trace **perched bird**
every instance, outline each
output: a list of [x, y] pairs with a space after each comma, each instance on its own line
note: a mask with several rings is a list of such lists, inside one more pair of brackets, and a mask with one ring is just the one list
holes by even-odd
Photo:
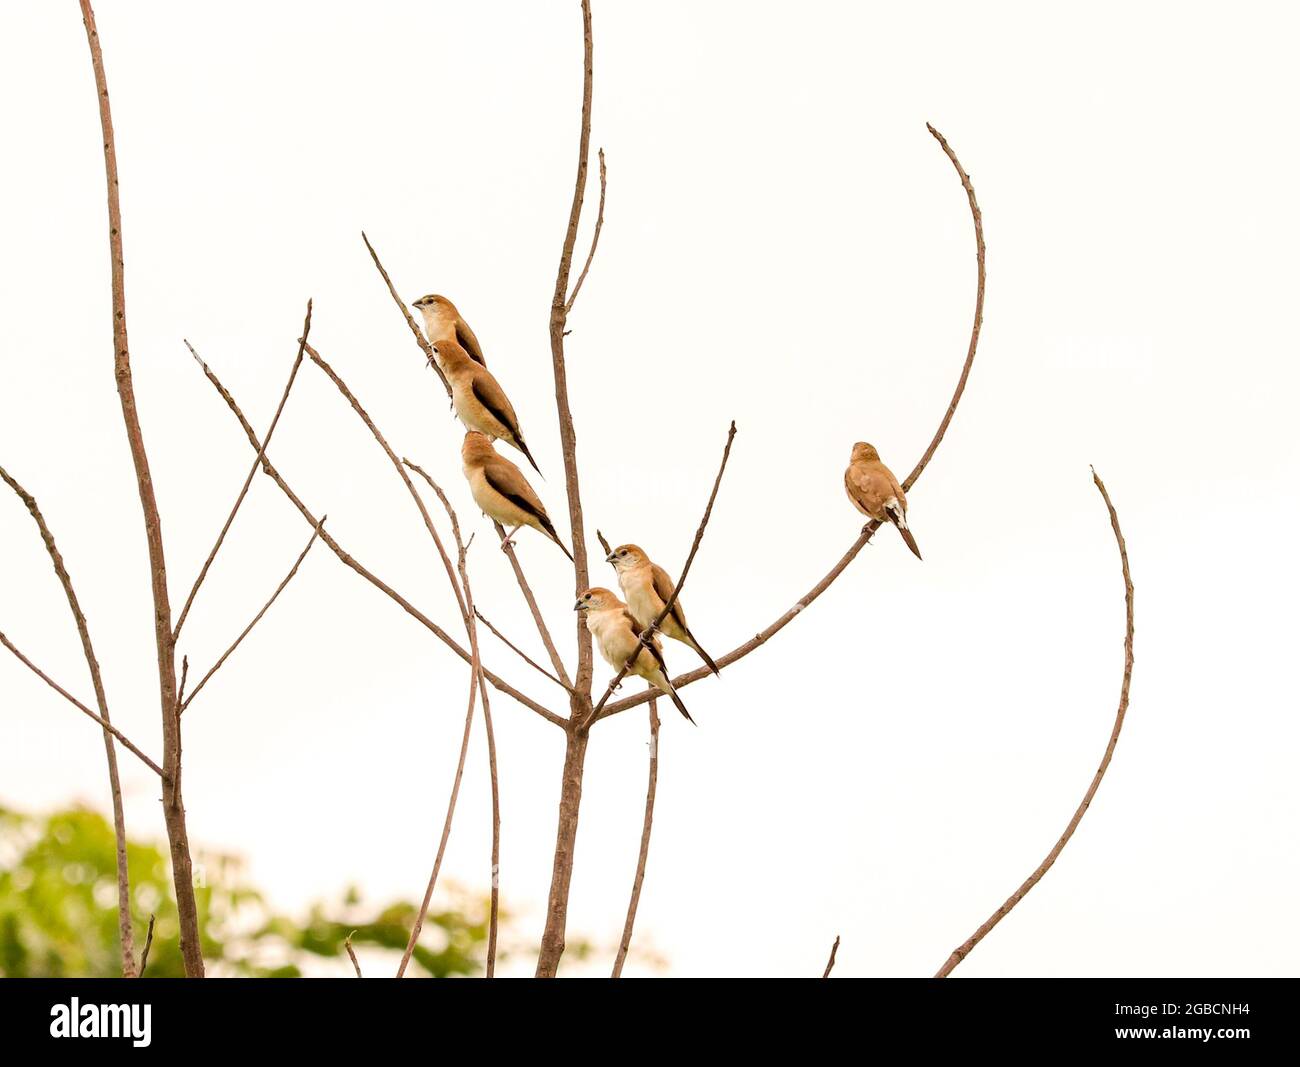
[[877, 450], [870, 444], [859, 442], [853, 445], [851, 460], [844, 477], [846, 491], [849, 498], [860, 512], [876, 521], [892, 523], [898, 530], [909, 548], [918, 559], [923, 558], [908, 526], [906, 518], [907, 504], [904, 492], [894, 475], [881, 461]]
[[[585, 614], [587, 628], [595, 639], [605, 660], [617, 671], [621, 670], [637, 646], [643, 628], [614, 593], [602, 587], [594, 587], [583, 593], [575, 604], [575, 610]], [[670, 697], [681, 714], [690, 722], [694, 721], [669, 679], [657, 637], [652, 637], [651, 641], [641, 649], [629, 671], [641, 677]]]
[[[641, 627], [649, 627], [658, 619], [674, 590], [674, 584], [663, 568], [652, 562], [638, 545], [626, 544], [613, 550], [605, 559], [615, 567], [621, 592], [626, 597], [628, 610]], [[683, 607], [679, 598], [658, 628], [662, 633], [693, 648], [716, 676], [720, 670], [713, 660], [703, 649], [688, 628]]]
[[433, 347], [453, 393], [452, 403], [457, 415], [468, 430], [481, 432], [491, 438], [503, 440], [523, 453], [535, 470], [541, 473], [520, 431], [516, 414], [507, 396], [491, 372], [473, 360], [455, 340], [444, 340], [435, 343]]
[[440, 341], [453, 341], [460, 345], [471, 358], [480, 365], [486, 367], [486, 362], [476, 336], [452, 302], [441, 295], [428, 294], [411, 304], [421, 312], [430, 344], [436, 347]]
[[572, 553], [561, 541], [539, 498], [515, 464], [496, 453], [490, 439], [482, 433], [472, 430], [466, 433], [462, 448], [463, 469], [474, 500], [486, 515], [509, 529], [507, 540], [523, 526], [531, 526], [551, 538], [572, 561]]

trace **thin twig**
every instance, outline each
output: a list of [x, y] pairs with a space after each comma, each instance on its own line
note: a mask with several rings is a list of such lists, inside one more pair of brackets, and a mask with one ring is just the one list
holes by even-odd
[[573, 692], [568, 686], [544, 667], [530, 657], [511, 641], [488, 619], [476, 608], [476, 618], [485, 625], [503, 643], [520, 657], [524, 662], [567, 691]]
[[54, 690], [102, 727], [160, 777], [167, 778], [164, 770], [133, 743], [117, 728], [97, 714], [57, 683], [36, 665], [10, 641], [3, 631], [0, 631], [0, 641], [14, 656]]
[[403, 463], [420, 475], [439, 499], [447, 514], [457, 549], [457, 568], [467, 609], [466, 624], [467, 635], [471, 644], [472, 670], [478, 682], [478, 690], [483, 709], [492, 807], [491, 876], [489, 930], [485, 977], [494, 978], [499, 929], [500, 798], [495, 737], [488, 692], [481, 663], [476, 620], [482, 618], [474, 604], [467, 566], [467, 554], [473, 535], [468, 542], [464, 541], [456, 512], [442, 487], [420, 466], [404, 459]]
[[[303, 359], [304, 348], [311, 329], [312, 301], [309, 298], [297, 352], [291, 373], [269, 427], [229, 514], [198, 574], [178, 618], [173, 631], [173, 641], [178, 638], [197, 594], [226, 537], [259, 469], [261, 459], [279, 422]], [[193, 350], [186, 339], [185, 344]]]
[[[326, 530], [322, 530], [321, 539], [342, 563], [385, 595], [429, 631], [467, 664], [471, 655], [432, 620], [348, 553]], [[253, 448], [258, 448], [257, 436], [238, 404], [209, 366], [196, 356], [196, 360], [210, 383], [216, 390], [239, 423]], [[525, 695], [485, 668], [485, 677], [498, 689], [535, 713], [560, 726], [566, 725], [566, 720]], [[262, 461], [263, 471], [277, 486], [308, 523], [315, 528], [319, 521], [283, 478], [265, 454]]]
[[143, 978], [148, 959], [149, 953], [152, 945], [156, 915], [151, 913], [148, 925], [146, 939], [139, 966], [136, 978]]
[[[0, 479], [9, 485], [23, 502], [35, 522], [64, 592], [78, 632], [91, 678], [100, 717], [108, 724], [111, 720], [100, 669], [84, 614], [62, 556], [35, 498], [1, 466]], [[120, 945], [124, 978], [135, 973], [133, 928], [130, 911], [130, 891], [127, 858], [127, 841], [118, 765], [111, 732], [106, 728], [103, 733], [106, 755], [115, 835]]]
[[829, 978], [836, 961], [837, 952], [840, 945], [840, 937], [837, 935], [832, 946], [827, 964], [824, 970], [823, 979]]
[[341, 377], [309, 344], [306, 351], [314, 363], [324, 371], [363, 422], [389, 459], [420, 513], [422, 520], [436, 547], [456, 599], [462, 620], [468, 620], [468, 610], [463, 594], [457, 584], [452, 562], [435, 527], [422, 499], [407, 474], [402, 462], [389, 445], [368, 413]]
[[105, 68], [94, 14], [89, 0], [80, 0], [97, 92], [105, 165], [113, 322], [114, 373], [142, 509], [150, 566], [164, 756], [163, 809], [169, 844], [180, 931], [180, 944], [186, 976], [203, 977], [204, 971], [192, 866], [181, 787], [179, 718], [176, 714], [176, 689], [174, 645], [162, 528], [133, 386], [128, 339], [125, 293], [122, 222], [114, 131]]
[[[975, 359], [982, 322], [985, 286], [985, 249], [981, 213], [969, 178], [946, 141], [932, 127], [928, 127], [956, 168], [966, 192], [975, 228], [977, 259], [977, 286], [974, 318], [966, 355], [954, 393], [932, 440], [915, 467], [903, 484], [909, 490], [917, 482], [942, 441], [964, 392]], [[870, 541], [879, 524], [873, 521], [865, 526], [857, 539], [824, 577], [791, 607], [766, 628], [730, 652], [714, 660], [720, 668], [742, 659], [763, 645], [797, 617], [831, 585]], [[604, 718], [636, 707], [650, 699], [650, 690], [607, 704], [600, 717]], [[671, 680], [674, 688], [678, 689], [711, 675], [708, 667], [700, 667]]]
[[587, 258], [573, 289], [565, 305], [566, 316], [571, 312], [594, 259], [600, 235], [603, 229], [607, 179], [605, 158], [603, 148], [599, 148], [598, 153], [600, 189], [600, 195], [597, 216], [593, 232], [591, 245]]
[[657, 784], [660, 722], [657, 712], [657, 700], [652, 698], [649, 702], [649, 764], [647, 792], [638, 859], [623, 931], [610, 978], [620, 978], [630, 946], [645, 874], [652, 829]]
[[392, 298], [403, 315], [416, 340], [425, 354], [427, 363], [435, 372], [443, 385], [449, 398], [453, 395], [451, 388], [434, 355], [432, 347], [410, 313], [405, 302], [401, 299], [366, 234], [362, 232], [363, 239], [375, 265], [384, 281]]
[[673, 609], [700, 545], [712, 511], [728, 461], [731, 448], [737, 431], [734, 419], [730, 425], [721, 463], [703, 515], [697, 530], [685, 564], [670, 596], [658, 616], [650, 626], [642, 630], [638, 643], [617, 674], [611, 681], [606, 691], [587, 719], [585, 725], [597, 720], [608, 699], [631, 668], [642, 648], [648, 646], [663, 621]]
[[1061, 836], [1041, 864], [1001, 906], [960, 946], [954, 951], [934, 977], [945, 978], [1047, 873], [1071, 838], [1092, 801], [1112, 760], [1127, 712], [1134, 659], [1134, 591], [1125, 542], [1117, 514], [1102, 480], [1093, 469], [1093, 480], [1106, 506], [1119, 553], [1125, 597], [1125, 627], [1123, 671], [1118, 706], [1111, 734], [1102, 760], [1083, 798]]
[[351, 961], [357, 978], [362, 978], [363, 976], [357, 957], [352, 946], [352, 938], [356, 932], [354, 929], [345, 939], [344, 944], [347, 954]]
[[321, 532], [327, 516], [322, 516], [305, 546], [286, 575], [266, 603], [239, 635], [202, 678], [191, 693], [179, 706], [182, 714], [213, 675], [219, 670], [275, 602], [296, 574]]
[[493, 525], [514, 572], [517, 582], [532, 615], [540, 637], [562, 685], [572, 694], [574, 690], [562, 658], [557, 650], [548, 627], [525, 575], [513, 544], [507, 537], [503, 526], [494, 520]]

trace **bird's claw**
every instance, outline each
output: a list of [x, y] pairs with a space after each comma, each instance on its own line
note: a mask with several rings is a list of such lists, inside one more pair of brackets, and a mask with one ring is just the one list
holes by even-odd
[[501, 550], [504, 552], [509, 552], [514, 546], [514, 541], [510, 538], [504, 538], [501, 544]]

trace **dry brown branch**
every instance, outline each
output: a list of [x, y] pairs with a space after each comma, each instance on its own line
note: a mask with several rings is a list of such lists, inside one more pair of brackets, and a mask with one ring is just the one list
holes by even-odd
[[[342, 563], [372, 585], [428, 630], [466, 663], [471, 662], [470, 654], [433, 621], [353, 557], [327, 531], [322, 530], [321, 539]], [[238, 421], [253, 449], [258, 447], [257, 436], [238, 404], [208, 365], [195, 353], [196, 361], [209, 381]], [[566, 720], [530, 698], [485, 668], [484, 675], [492, 685], [530, 710], [555, 724], [565, 726]], [[262, 471], [275, 483], [290, 502], [310, 525], [315, 527], [319, 522], [277, 470], [265, 454], [262, 460]]]
[[830, 953], [829, 958], [823, 973], [823, 980], [829, 977], [836, 961], [837, 952], [840, 945], [840, 938], [837, 934], [833, 943]]
[[480, 680], [478, 656], [474, 654], [472, 659], [468, 706], [458, 760], [439, 843], [430, 877], [414, 924], [396, 974], [398, 978], [403, 977], [419, 937], [436, 884], [449, 838], [464, 770], [471, 732], [476, 696]]
[[356, 931], [354, 929], [345, 939], [344, 945], [348, 956], [354, 968], [357, 979], [363, 977], [358, 960], [352, 946], [352, 938]]
[[[215, 673], [219, 670], [275, 602], [296, 574], [320, 533], [326, 518], [322, 516], [307, 543], [284, 578], [279, 584], [266, 603], [239, 635], [202, 678], [188, 697], [178, 705], [182, 714]], [[184, 680], [180, 689], [184, 689]]]
[[[87, 622], [60, 552], [35, 498], [6, 471], [0, 466], [0, 479], [7, 483], [24, 503], [35, 522], [64, 592], [77, 629], [91, 678], [100, 717], [106, 724], [111, 721], [100, 669], [90, 636]], [[135, 971], [133, 929], [130, 912], [130, 893], [126, 846], [126, 832], [118, 766], [111, 730], [105, 727], [104, 736], [116, 846], [120, 943], [122, 957], [123, 977], [132, 977]]]
[[[975, 228], [977, 259], [977, 286], [974, 318], [966, 356], [952, 398], [928, 447], [903, 484], [909, 490], [917, 482], [943, 440], [966, 386], [975, 357], [981, 328], [985, 288], [985, 249], [981, 214], [970, 180], [947, 141], [932, 127], [928, 127], [956, 168], [966, 192]], [[719, 667], [724, 667], [741, 659], [763, 645], [797, 617], [830, 586], [857, 556], [873, 536], [878, 524], [871, 522], [863, 528], [858, 538], [822, 579], [790, 608], [771, 624], [752, 638], [716, 660]], [[605, 718], [643, 704], [651, 697], [647, 691], [607, 704], [599, 718]], [[710, 675], [708, 667], [701, 667], [674, 678], [671, 683], [678, 689]]]
[[529, 608], [541, 639], [562, 686], [572, 694], [574, 690], [562, 658], [559, 654], [518, 558], [513, 542], [509, 541], [501, 524], [494, 521], [493, 525], [504, 550], [510, 562], [520, 589]]
[[649, 767], [647, 792], [638, 859], [623, 931], [610, 978], [620, 978], [629, 949], [645, 874], [652, 829], [657, 783], [660, 721], [657, 712], [657, 700], [652, 698], [649, 702]]
[[954, 951], [934, 977], [945, 978], [1046, 874], [1071, 838], [1089, 807], [1111, 762], [1124, 721], [1128, 705], [1134, 658], [1134, 592], [1125, 542], [1117, 514], [1104, 484], [1094, 469], [1093, 480], [1106, 506], [1119, 553], [1125, 596], [1125, 628], [1123, 669], [1118, 707], [1111, 734], [1101, 762], [1082, 800], [1061, 836], [1041, 864], [1001, 906], [960, 946]]
[[500, 826], [499, 784], [494, 730], [491, 716], [490, 701], [481, 663], [476, 622], [481, 616], [474, 604], [467, 566], [468, 544], [464, 541], [456, 512], [442, 488], [424, 469], [404, 458], [403, 463], [422, 477], [441, 502], [447, 514], [457, 549], [457, 568], [467, 610], [465, 623], [473, 661], [472, 672], [477, 679], [479, 696], [483, 707], [492, 809], [491, 880], [489, 930], [486, 966], [486, 978], [494, 977], [499, 929], [499, 888]]
[[606, 196], [607, 176], [604, 152], [602, 147], [598, 151], [600, 195], [596, 221], [593, 232], [591, 245], [587, 258], [565, 306], [566, 315], [571, 312], [594, 259], [600, 235], [603, 228]]
[[259, 469], [261, 459], [279, 422], [303, 359], [304, 348], [311, 329], [312, 302], [309, 298], [297, 353], [291, 373], [269, 427], [229, 514], [198, 574], [177, 620], [173, 633], [173, 642], [178, 638], [197, 594], [229, 531]]
[[423, 501], [409, 477], [402, 462], [391, 448], [365, 409], [343, 380], [314, 348], [307, 344], [307, 352], [314, 363], [324, 371], [363, 422], [389, 459], [420, 513], [422, 520], [436, 547], [456, 599], [462, 619], [468, 624], [469, 614], [463, 594], [457, 583], [453, 565]]
[[123, 734], [120, 730], [94, 712], [86, 705], [75, 697], [37, 666], [0, 631], [0, 642], [22, 663], [66, 700], [98, 724], [165, 781], [166, 772]]
[[508, 638], [480, 611], [476, 608], [476, 618], [481, 622], [504, 644], [518, 655], [524, 662], [567, 691], [572, 691], [568, 686], [544, 667], [530, 657]]
[[134, 977], [143, 978], [152, 944], [155, 925], [156, 915], [151, 913], [148, 925], [146, 939], [141, 958], [138, 971]]
[[675, 605], [699, 548], [713, 509], [737, 430], [734, 419], [730, 425], [721, 463], [703, 515], [699, 524], [684, 566], [671, 594], [660, 613], [651, 625], [641, 632], [639, 642], [608, 686], [606, 691], [587, 719], [585, 725], [598, 719], [609, 698], [628, 672], [643, 648], [649, 645], [658, 629]]
[[176, 687], [173, 634], [161, 524], [134, 393], [129, 353], [125, 299], [122, 224], [114, 134], [104, 62], [94, 15], [89, 0], [80, 0], [97, 90], [105, 164], [110, 254], [115, 377], [142, 508], [150, 563], [164, 749], [163, 806], [172, 864], [180, 931], [180, 944], [187, 977], [204, 976], [191, 858], [180, 784], [180, 721], [176, 713]]
[[406, 305], [397, 292], [388, 274], [365, 233], [362, 233], [363, 240], [394, 301], [406, 320], [408, 326], [426, 356], [427, 363], [434, 371], [443, 385], [449, 398], [453, 395], [451, 388], [436, 360], [431, 346], [411, 315]]

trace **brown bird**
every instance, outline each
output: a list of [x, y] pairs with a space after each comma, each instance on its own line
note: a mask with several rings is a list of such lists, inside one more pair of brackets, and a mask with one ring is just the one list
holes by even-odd
[[896, 527], [909, 548], [918, 559], [922, 558], [917, 544], [908, 527], [906, 516], [907, 510], [906, 496], [895, 476], [881, 461], [877, 450], [870, 444], [859, 442], [853, 445], [851, 460], [844, 477], [846, 493], [859, 512], [878, 522], [890, 522]]
[[457, 415], [468, 430], [481, 432], [491, 438], [503, 440], [523, 453], [535, 470], [541, 473], [520, 431], [516, 414], [507, 396], [491, 372], [473, 360], [454, 339], [436, 342], [433, 349], [453, 391], [452, 403]]
[[430, 344], [435, 346], [441, 341], [453, 341], [460, 345], [471, 358], [480, 365], [486, 367], [486, 362], [479, 343], [474, 333], [452, 302], [441, 295], [429, 294], [418, 299], [411, 305], [421, 312]]
[[[621, 600], [609, 589], [594, 587], [581, 594], [574, 609], [584, 614], [589, 632], [593, 635], [604, 659], [617, 671], [621, 670], [636, 648], [643, 629]], [[639, 651], [629, 671], [641, 677], [670, 697], [681, 714], [694, 725], [694, 721], [669, 679], [657, 635]]]
[[[622, 593], [627, 599], [628, 610], [642, 627], [648, 627], [658, 619], [676, 587], [665, 570], [651, 561], [639, 545], [627, 544], [614, 549], [605, 559], [615, 567]], [[673, 605], [672, 611], [665, 617], [659, 628], [662, 633], [693, 648], [716, 676], [720, 669], [703, 649], [688, 628], [680, 597]]]
[[463, 469], [474, 500], [486, 515], [508, 528], [507, 542], [523, 525], [531, 526], [553, 540], [572, 561], [574, 557], [560, 539], [539, 498], [516, 465], [498, 454], [487, 436], [476, 431], [466, 433], [462, 448]]

